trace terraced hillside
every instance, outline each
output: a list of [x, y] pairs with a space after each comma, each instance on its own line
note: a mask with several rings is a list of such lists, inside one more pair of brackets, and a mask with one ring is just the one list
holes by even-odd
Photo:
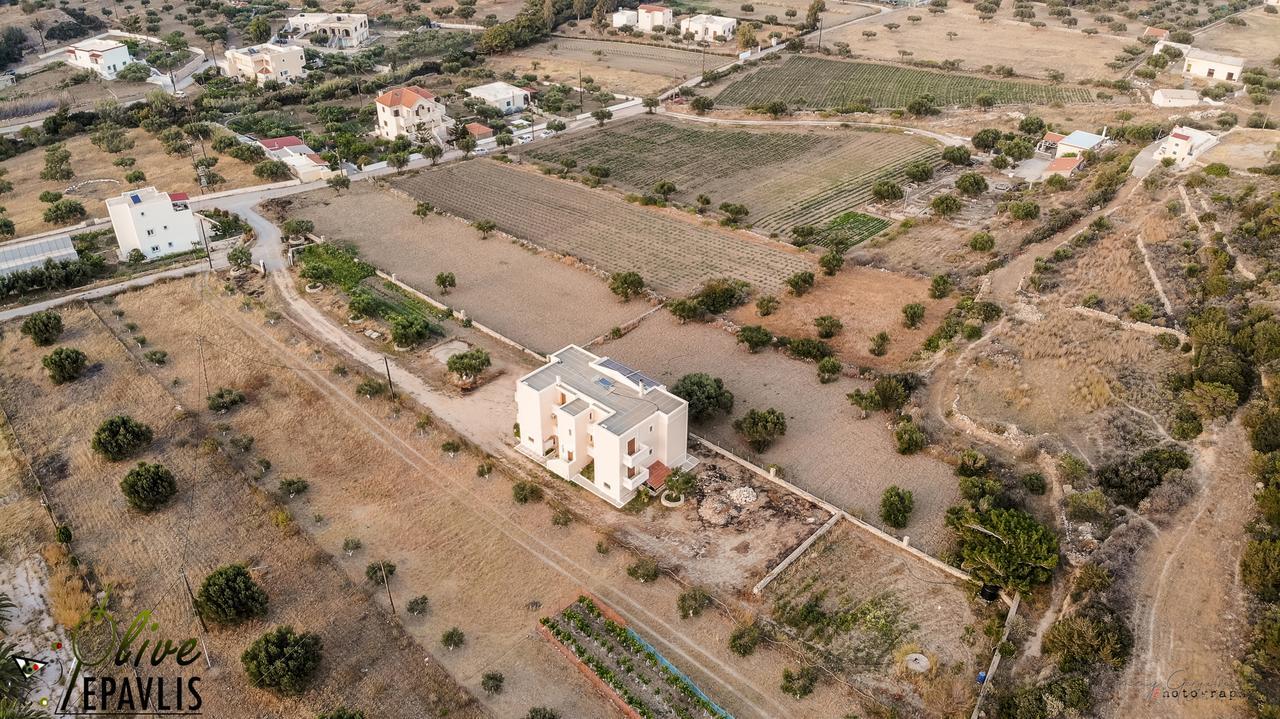
[[606, 192], [522, 170], [490, 160], [475, 160], [438, 167], [392, 181], [395, 187], [442, 210], [470, 220], [492, 219], [501, 231], [562, 254], [570, 255], [604, 271], [637, 271], [658, 291], [671, 296], [690, 294], [709, 278], [728, 276], [749, 281], [758, 291], [779, 292], [785, 278], [798, 271], [813, 269], [813, 261], [803, 253], [741, 232], [733, 232], [630, 204]]
[[727, 201], [747, 206], [750, 220], [759, 232], [784, 234], [795, 225], [823, 223], [867, 203], [876, 179], [901, 176], [906, 166], [917, 160], [940, 161], [936, 146], [923, 138], [887, 131], [796, 129], [750, 129], [727, 126], [705, 126], [654, 117], [642, 117], [606, 127], [597, 132], [565, 136], [530, 151], [530, 158], [552, 165], [571, 160], [579, 171], [592, 167], [608, 169], [608, 182], [633, 192], [649, 192], [658, 181], [670, 181], [679, 188], [673, 196], [678, 202], [693, 203], [700, 194], [710, 198], [714, 206]]
[[773, 63], [731, 82], [715, 99], [718, 105], [732, 107], [750, 107], [781, 100], [794, 107], [833, 109], [860, 104], [876, 107], [904, 107], [915, 98], [928, 94], [941, 106], [971, 105], [982, 95], [988, 96], [997, 104], [1020, 104], [1081, 103], [1092, 101], [1092, 92], [1082, 87], [1001, 80], [871, 63], [842, 61], [806, 56], [791, 56], [781, 63]]

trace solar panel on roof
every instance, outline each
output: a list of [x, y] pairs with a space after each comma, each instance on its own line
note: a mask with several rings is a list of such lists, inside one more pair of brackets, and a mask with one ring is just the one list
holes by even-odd
[[599, 385], [607, 389], [611, 389], [614, 385], [612, 381], [606, 378], [598, 378], [596, 381]]
[[625, 376], [633, 373], [636, 371], [629, 367], [611, 358], [606, 358], [601, 361], [601, 366], [619, 373]]
[[138, 204], [142, 201], [141, 200], [139, 196], [140, 195], [134, 194], [130, 196], [133, 203], [134, 204]]

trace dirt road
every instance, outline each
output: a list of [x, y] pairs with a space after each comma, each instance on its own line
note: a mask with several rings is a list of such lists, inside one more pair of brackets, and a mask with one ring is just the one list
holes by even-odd
[[[1252, 477], [1249, 471], [1249, 449], [1245, 433], [1238, 420], [1217, 433], [1215, 440], [1202, 441], [1197, 468], [1202, 486], [1195, 500], [1179, 514], [1173, 525], [1161, 531], [1136, 561], [1138, 593], [1133, 616], [1134, 658], [1120, 688], [1113, 717], [1216, 719], [1247, 716], [1245, 704], [1237, 699], [1208, 696], [1210, 692], [1238, 691], [1232, 664], [1248, 627], [1237, 565], [1245, 542], [1244, 526], [1252, 514]], [[1178, 693], [1198, 690], [1196, 698], [1180, 697]]]

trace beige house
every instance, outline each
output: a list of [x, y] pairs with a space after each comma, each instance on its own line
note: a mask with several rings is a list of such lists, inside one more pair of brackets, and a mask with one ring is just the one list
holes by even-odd
[[1186, 52], [1183, 74], [1186, 75], [1230, 82], [1239, 82], [1245, 63], [1242, 57], [1225, 55], [1209, 52], [1195, 48], [1191, 48]]
[[296, 37], [300, 37], [314, 34], [322, 37], [322, 44], [334, 48], [354, 48], [362, 45], [369, 40], [369, 27], [367, 15], [352, 13], [301, 13], [289, 18], [286, 29]]
[[445, 107], [434, 94], [418, 86], [408, 86], [389, 90], [376, 98], [377, 122], [376, 135], [390, 141], [405, 135], [414, 141], [430, 140], [436, 136], [434, 130], [449, 121]]
[[241, 78], [247, 82], [264, 82], [268, 80], [275, 80], [281, 82], [292, 82], [306, 77], [304, 49], [296, 45], [280, 45], [265, 43], [260, 45], [237, 49], [228, 49], [225, 56], [226, 70], [228, 76]]

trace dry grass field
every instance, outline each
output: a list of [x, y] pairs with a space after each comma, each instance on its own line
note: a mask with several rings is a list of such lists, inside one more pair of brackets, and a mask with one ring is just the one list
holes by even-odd
[[[848, 523], [838, 523], [768, 587], [764, 595], [773, 608], [772, 621], [794, 637], [802, 636], [824, 651], [846, 662], [843, 677], [884, 698], [892, 697], [930, 717], [958, 716], [972, 706], [975, 686], [971, 678], [989, 662], [989, 642], [982, 633], [982, 623], [996, 609], [976, 606], [970, 587], [941, 570], [915, 562], [903, 553], [887, 553]], [[787, 621], [787, 609], [815, 600], [828, 622]], [[903, 657], [912, 652], [922, 653], [931, 660], [931, 670], [918, 676], [905, 669]], [[882, 672], [896, 680], [891, 689], [865, 671], [867, 665], [883, 667]], [[837, 616], [873, 617], [840, 624]], [[830, 628], [839, 624], [826, 638], [807, 633]]]
[[1251, 167], [1261, 167], [1266, 165], [1280, 148], [1280, 130], [1236, 128], [1230, 133], [1223, 136], [1218, 144], [1200, 157], [1199, 162], [1204, 164], [1221, 163], [1228, 165], [1233, 170], [1244, 171]]
[[[6, 122], [20, 122], [31, 118], [26, 116], [34, 105], [50, 106], [65, 105], [74, 110], [91, 110], [101, 102], [110, 101], [122, 102], [144, 97], [150, 92], [157, 89], [157, 85], [146, 83], [134, 83], [96, 79], [71, 86], [69, 80], [83, 70], [67, 65], [57, 65], [26, 77], [20, 82], [0, 90], [0, 110], [13, 110], [16, 117]], [[24, 113], [18, 113], [16, 109], [25, 109]]]
[[1062, 284], [1056, 293], [1067, 306], [1082, 305], [1085, 299], [1097, 298], [1101, 303], [1097, 309], [1126, 318], [1136, 306], [1144, 304], [1154, 309], [1157, 315], [1163, 315], [1163, 307], [1157, 294], [1136, 243], [1136, 231], [1117, 231], [1106, 235], [1085, 251], [1080, 251], [1076, 259], [1065, 263], [1065, 269], [1053, 276], [1054, 280]]
[[[74, 531], [73, 551], [103, 586], [111, 586], [119, 615], [152, 608], [158, 621], [174, 636], [195, 636], [198, 627], [182, 590], [181, 570], [187, 571], [196, 582], [221, 563], [246, 562], [272, 598], [268, 619], [210, 633], [207, 647], [216, 669], [202, 672], [205, 710], [218, 716], [311, 715], [341, 703], [378, 708], [387, 716], [420, 717], [448, 710], [451, 716], [482, 716], [472, 700], [435, 664], [422, 662], [423, 653], [344, 576], [337, 564], [293, 524], [276, 524], [277, 504], [269, 494], [251, 483], [228, 451], [208, 452], [203, 439], [225, 440], [198, 402], [173, 395], [161, 379], [148, 373], [100, 319], [110, 307], [80, 307], [62, 311], [67, 328], [59, 344], [84, 350], [93, 365], [87, 376], [70, 385], [52, 387], [39, 363], [43, 353], [10, 327], [0, 344], [5, 359], [0, 399], [37, 472], [47, 484], [56, 511]], [[89, 440], [98, 421], [122, 412], [151, 425], [157, 438], [141, 458], [168, 466], [176, 475], [180, 491], [167, 508], [147, 516], [130, 510], [116, 486], [131, 462], [108, 463], [89, 450]], [[248, 687], [238, 659], [241, 651], [262, 631], [280, 623], [319, 633], [327, 651], [314, 689], [298, 697], [285, 699]], [[236, 434], [255, 433], [257, 428], [234, 416], [224, 419]], [[134, 318], [160, 327], [159, 314]], [[278, 392], [276, 388], [258, 387], [260, 394]], [[190, 348], [169, 345], [175, 355]]]
[[[1012, 19], [1012, 6], [1003, 7], [992, 21], [981, 21], [971, 5], [957, 4], [948, 7], [945, 14], [933, 15], [913, 9], [895, 12], [886, 17], [849, 26], [824, 34], [824, 43], [844, 42], [850, 45], [854, 57], [880, 61], [898, 62], [903, 60], [933, 62], [960, 60], [964, 71], [972, 72], [1001, 65], [1012, 67], [1020, 76], [1046, 79], [1050, 70], [1062, 71], [1067, 82], [1115, 77], [1117, 73], [1105, 65], [1129, 43], [1125, 39], [1105, 34], [1091, 36], [1050, 23], [1049, 27], [1038, 29]], [[917, 15], [923, 19], [915, 23], [906, 20], [907, 15]], [[875, 31], [876, 37], [868, 39], [862, 35], [862, 31]], [[893, 31], [883, 26], [888, 22], [900, 25]]]
[[[45, 190], [64, 193], [67, 198], [81, 201], [89, 217], [107, 217], [105, 200], [137, 187], [154, 186], [160, 191], [200, 194], [190, 155], [168, 156], [154, 136], [141, 129], [131, 129], [127, 134], [135, 143], [134, 147], [117, 154], [108, 153], [93, 145], [88, 135], [80, 135], [66, 142], [65, 147], [72, 155], [70, 165], [76, 176], [66, 181], [51, 181], [39, 179], [45, 163], [44, 150], [38, 149], [0, 163], [9, 173], [4, 177], [15, 185], [14, 191], [1, 197], [0, 202], [8, 209], [7, 216], [14, 220], [18, 236], [47, 231], [55, 226], [44, 222], [42, 216], [47, 204], [39, 200], [39, 195]], [[211, 189], [217, 191], [262, 183], [252, 173], [252, 166], [206, 148], [209, 156], [220, 158], [213, 171], [224, 177], [226, 182]], [[146, 181], [130, 184], [124, 181], [125, 174], [139, 169], [146, 174]], [[116, 166], [112, 162], [121, 157], [135, 157], [136, 164], [129, 168]], [[105, 182], [95, 182], [69, 192], [71, 187], [90, 180], [110, 180]], [[200, 147], [196, 144], [196, 156], [200, 157]]]
[[[288, 531], [224, 522], [240, 510], [188, 504], [189, 473], [180, 473], [179, 505], [153, 519], [223, 524], [217, 531], [253, 537], [269, 546], [245, 557], [270, 568], [269, 582], [321, 582], [266, 553], [290, 551], [342, 576], [346, 591], [361, 598], [371, 623], [386, 627], [379, 612], [369, 612], [367, 590], [386, 611], [385, 596], [364, 579], [366, 563], [382, 558], [397, 565], [390, 587], [399, 616], [414, 641], [400, 641], [413, 671], [444, 669], [483, 700], [494, 716], [520, 716], [534, 703], [553, 707], [564, 716], [608, 716], [607, 704], [535, 633], [537, 620], [587, 589], [601, 595], [734, 715], [822, 717], [845, 713], [857, 705], [833, 688], [797, 704], [776, 689], [785, 652], [765, 652], [743, 661], [726, 648], [733, 621], [715, 611], [689, 622], [679, 620], [674, 606], [682, 584], [668, 578], [642, 585], [626, 577], [625, 568], [635, 558], [619, 546], [602, 555], [595, 544], [610, 534], [631, 545], [664, 546], [680, 577], [739, 592], [826, 518], [786, 496], [766, 497], [736, 520], [713, 529], [695, 503], [675, 512], [653, 506], [638, 516], [620, 514], [602, 527], [580, 519], [558, 527], [550, 519], [562, 506], [578, 517], [598, 515], [600, 503], [564, 485], [549, 486], [548, 501], [523, 507], [512, 502], [509, 479], [502, 468], [485, 479], [476, 475], [480, 459], [468, 449], [452, 456], [440, 446], [454, 435], [438, 421], [420, 424], [418, 411], [386, 400], [357, 398], [354, 388], [362, 373], [334, 374], [331, 368], [344, 361], [282, 321], [271, 324], [258, 304], [222, 292], [219, 281], [196, 280], [168, 284], [119, 297], [111, 306], [97, 308], [114, 331], [127, 336], [126, 322], [135, 322], [151, 348], [169, 351], [169, 362], [134, 380], [170, 399], [154, 412], [163, 416], [174, 405], [202, 408], [205, 370], [211, 386], [232, 386], [247, 392], [249, 402], [225, 415], [196, 412], [224, 447], [217, 455], [246, 463], [269, 458], [272, 467], [263, 480], [207, 483], [228, 504], [240, 495], [286, 502], [292, 518]], [[477, 687], [483, 672], [503, 671], [507, 689], [499, 696], [482, 696]], [[194, 563], [214, 551], [196, 542], [201, 530], [174, 537]], [[307, 480], [310, 488], [290, 500], [276, 493], [276, 483], [287, 476]], [[448, 652], [438, 644], [442, 632], [456, 625], [466, 633], [466, 646]], [[383, 672], [363, 681], [428, 690], [426, 677], [397, 680]], [[405, 615], [406, 602], [420, 594], [429, 597], [430, 611], [420, 617]], [[113, 487], [96, 476], [85, 479], [100, 497], [121, 504]], [[249, 454], [229, 447], [230, 437], [254, 436]], [[363, 547], [348, 558], [340, 548], [347, 537], [360, 538]], [[309, 611], [341, 616], [338, 608], [319, 599]], [[362, 704], [384, 716], [401, 715], [372, 699]], [[113, 396], [128, 389], [114, 387], [105, 372], [91, 380], [106, 383]], [[229, 539], [216, 546], [219, 553], [238, 551]], [[718, 491], [708, 490], [701, 502], [718, 502]], [[348, 645], [336, 638], [329, 643], [335, 652]], [[309, 595], [300, 588], [289, 592], [300, 601]], [[726, 487], [743, 481], [729, 474]], [[197, 339], [203, 336], [203, 369]], [[140, 542], [123, 555], [136, 556]], [[99, 331], [101, 344], [114, 342]]]
[[803, 252], [741, 232], [722, 230], [675, 211], [663, 211], [635, 206], [604, 190], [594, 190], [578, 184], [543, 176], [534, 171], [485, 160], [474, 160], [410, 174], [393, 181], [392, 185], [445, 211], [469, 220], [490, 219], [504, 232], [550, 250], [579, 259], [593, 267], [606, 272], [638, 271], [656, 291], [670, 296], [693, 293], [706, 279], [728, 276], [746, 280], [758, 291], [775, 292], [792, 273], [813, 267], [812, 259]]
[[1273, 59], [1280, 57], [1280, 43], [1276, 42], [1280, 35], [1280, 15], [1268, 14], [1259, 9], [1243, 14], [1239, 16], [1248, 24], [1244, 27], [1224, 23], [1196, 37], [1194, 46], [1205, 50], [1244, 57], [1246, 61], [1246, 66], [1269, 66]]
[[[828, 342], [842, 361], [850, 367], [867, 367], [882, 371], [898, 371], [935, 328], [954, 304], [954, 299], [936, 300], [928, 298], [929, 282], [925, 279], [904, 276], [865, 267], [846, 268], [832, 277], [820, 277], [814, 289], [800, 297], [784, 296], [780, 308], [768, 317], [759, 317], [753, 306], [739, 307], [729, 317], [737, 325], [763, 325], [775, 334], [794, 338], [815, 336], [814, 318], [823, 315], [836, 316], [843, 324], [843, 329]], [[925, 319], [917, 329], [908, 329], [903, 324], [901, 307], [914, 301], [926, 306]], [[881, 357], [873, 356], [869, 350], [871, 336], [886, 330], [892, 338], [888, 353]]]
[[675, 200], [691, 205], [700, 194], [711, 198], [713, 208], [726, 201], [745, 205], [751, 212], [749, 219], [759, 232], [785, 234], [792, 227], [803, 224], [820, 225], [871, 200], [871, 186], [880, 178], [900, 176], [905, 165], [923, 159], [935, 161], [939, 153], [934, 142], [895, 132], [868, 132], [835, 129], [767, 130], [737, 126], [713, 126], [642, 116], [589, 135], [566, 136], [532, 150], [529, 156], [552, 165], [572, 158], [580, 168], [600, 166], [610, 169], [609, 181], [635, 193], [647, 193], [661, 179], [676, 184]]
[[[470, 317], [538, 351], [551, 352], [571, 343], [584, 343], [645, 313], [650, 305], [639, 300], [624, 304], [608, 290], [604, 281], [551, 256], [540, 254], [497, 236], [486, 239], [460, 219], [435, 215], [420, 219], [412, 215], [414, 204], [402, 196], [361, 183], [338, 196], [326, 189], [294, 197], [287, 216], [314, 220], [318, 232], [333, 241], [353, 243], [366, 261], [440, 301], [467, 313]], [[459, 285], [443, 296], [433, 282], [437, 272], [454, 272]]]
[[1020, 234], [1004, 226], [990, 230], [997, 242], [993, 252], [981, 252], [970, 249], [968, 243], [974, 232], [933, 218], [912, 219], [910, 226], [903, 230], [900, 225], [864, 243], [853, 250], [849, 258], [857, 264], [866, 264], [902, 274], [930, 276], [938, 274], [973, 275], [981, 273], [987, 264], [1000, 254], [1016, 250]]
[[897, 454], [889, 428], [880, 414], [861, 421], [845, 395], [855, 388], [866, 388], [866, 382], [843, 379], [827, 385], [820, 384], [813, 364], [798, 361], [771, 350], [752, 355], [727, 332], [710, 325], [679, 323], [666, 313], [658, 313], [621, 338], [598, 346], [601, 353], [643, 370], [669, 387], [687, 373], [704, 372], [721, 378], [736, 398], [732, 416], [693, 426], [690, 430], [745, 456], [754, 455], [732, 428], [732, 420], [752, 409], [778, 408], [787, 416], [787, 434], [756, 459], [759, 465], [779, 464], [788, 481], [879, 526], [879, 495], [892, 483], [914, 492], [915, 510], [905, 534], [911, 535], [912, 543], [935, 553], [942, 550], [949, 532], [942, 525], [943, 514], [959, 495], [949, 465], [925, 455], [905, 456]]
[[1105, 451], [1143, 444], [1143, 438], [1161, 438], [1173, 400], [1164, 383], [1167, 373], [1181, 370], [1186, 361], [1177, 350], [1162, 349], [1151, 334], [1119, 331], [1114, 325], [1064, 309], [1028, 310], [1009, 320], [1006, 330], [993, 334], [966, 361], [956, 389], [956, 408], [984, 426], [999, 428], [1011, 423], [1030, 435], [1054, 435], [1070, 450], [1094, 459]]
[[[580, 75], [584, 79], [589, 77], [608, 91], [636, 96], [655, 96], [681, 82], [702, 72], [704, 59], [701, 53], [682, 49], [586, 38], [556, 37], [548, 41], [486, 59], [486, 65], [498, 72], [512, 70], [518, 74], [535, 73], [545, 80], [577, 87]], [[705, 60], [708, 69], [724, 63], [723, 58], [711, 57]]]

